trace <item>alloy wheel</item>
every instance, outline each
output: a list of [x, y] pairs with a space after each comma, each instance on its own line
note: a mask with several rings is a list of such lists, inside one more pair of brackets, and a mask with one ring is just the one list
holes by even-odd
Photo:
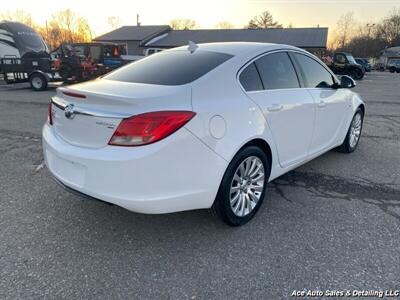
[[350, 138], [349, 143], [351, 148], [354, 148], [357, 144], [360, 137], [362, 124], [362, 118], [360, 113], [357, 113], [354, 117], [351, 125], [350, 134]]
[[233, 212], [236, 216], [243, 217], [251, 213], [256, 206], [261, 196], [264, 189], [265, 175], [264, 165], [259, 157], [255, 156], [250, 156], [241, 162], [235, 172], [231, 183], [230, 192], [230, 205]]

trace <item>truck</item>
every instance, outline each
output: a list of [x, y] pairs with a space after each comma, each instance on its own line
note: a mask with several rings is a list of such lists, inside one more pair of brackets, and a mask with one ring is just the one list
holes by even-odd
[[342, 75], [348, 75], [354, 79], [359, 80], [363, 78], [365, 73], [365, 69], [359, 64], [355, 60], [351, 53], [341, 52], [335, 52], [330, 60], [325, 59], [325, 61], [328, 66], [335, 74]]

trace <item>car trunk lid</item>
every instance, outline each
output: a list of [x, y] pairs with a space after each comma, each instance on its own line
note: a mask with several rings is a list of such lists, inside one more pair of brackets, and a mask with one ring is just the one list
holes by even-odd
[[81, 84], [74, 85], [67, 88], [57, 88], [57, 95], [53, 98], [52, 103], [53, 126], [57, 135], [67, 142], [73, 145], [91, 148], [100, 148], [107, 145], [115, 130], [123, 118], [127, 118], [139, 114], [153, 111], [174, 110], [192, 110], [191, 101], [191, 90], [189, 86], [165, 86], [122, 82], [100, 79], [93, 81]]

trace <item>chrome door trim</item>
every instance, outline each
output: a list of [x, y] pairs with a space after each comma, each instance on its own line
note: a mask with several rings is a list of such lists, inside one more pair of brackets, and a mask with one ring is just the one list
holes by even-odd
[[[82, 115], [95, 117], [106, 118], [116, 118], [121, 119], [128, 118], [132, 116], [132, 114], [105, 111], [92, 108], [80, 108], [75, 103], [74, 106], [73, 110], [75, 115]], [[52, 104], [62, 110], [66, 110], [64, 109], [70, 104], [63, 101], [57, 97], [52, 97], [51, 102]]]
[[[244, 93], [249, 93], [258, 92], [286, 90], [287, 89], [267, 89], [265, 88], [261, 90], [253, 91], [246, 91], [242, 85], [240, 81], [240, 75], [244, 70], [248, 66], [260, 58], [267, 55], [276, 53], [287, 52], [291, 60], [294, 69], [299, 80], [300, 85], [299, 89], [307, 88], [303, 86], [304, 80], [302, 74], [298, 74], [298, 71], [296, 65], [298, 63], [293, 61], [290, 53], [298, 53], [306, 56], [320, 64], [324, 69], [330, 73], [337, 82], [339, 82], [335, 74], [327, 67], [325, 63], [321, 61], [318, 57], [306, 51], [301, 49], [286, 48], [279, 48], [275, 49], [272, 49], [258, 54], [249, 60], [244, 64], [240, 67], [236, 73], [236, 80], [239, 86]], [[292, 89], [297, 89], [295, 88], [289, 88]]]

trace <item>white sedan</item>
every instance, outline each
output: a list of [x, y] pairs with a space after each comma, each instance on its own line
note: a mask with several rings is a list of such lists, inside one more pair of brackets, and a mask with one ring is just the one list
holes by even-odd
[[43, 146], [46, 165], [57, 180], [69, 189], [140, 213], [167, 213], [186, 210], [211, 208], [225, 223], [236, 226], [248, 222], [256, 213], [265, 198], [267, 182], [334, 148], [349, 153], [356, 149], [362, 129], [365, 107], [359, 96], [348, 89], [356, 85], [351, 78], [344, 76], [340, 80], [317, 58], [304, 50], [285, 45], [254, 43], [211, 43], [181, 47], [161, 52], [121, 68], [97, 80], [58, 89], [50, 104], [48, 120], [43, 129]]

